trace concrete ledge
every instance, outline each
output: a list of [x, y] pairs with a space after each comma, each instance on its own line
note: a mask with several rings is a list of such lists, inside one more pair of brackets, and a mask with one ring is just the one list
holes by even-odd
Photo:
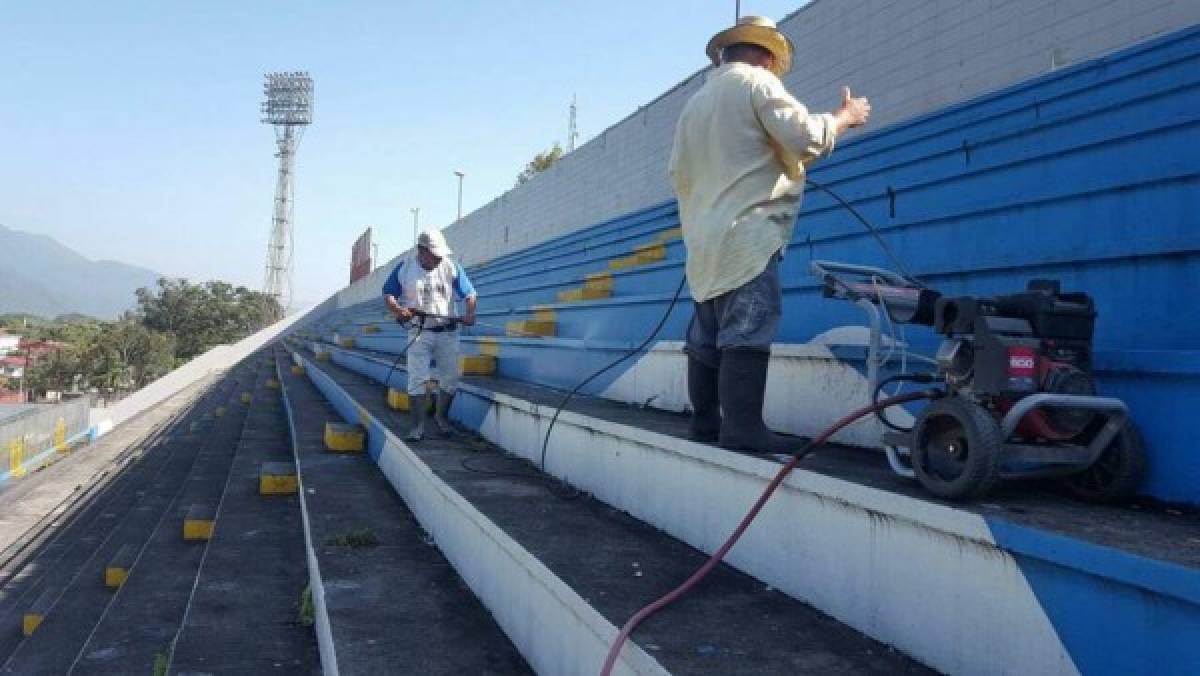
[[[1197, 651], [1187, 636], [1200, 629], [1200, 576], [1197, 571], [1033, 529], [1018, 535], [995, 531], [998, 524], [977, 514], [799, 469], [790, 475], [727, 559], [730, 564], [937, 669], [954, 674], [1075, 673], [1079, 653], [1069, 653], [1062, 627], [1083, 633], [1087, 640], [1072, 643], [1071, 651], [1120, 643], [1155, 644], [1156, 664], [1195, 658]], [[707, 553], [718, 547], [779, 468], [778, 464], [638, 428], [567, 411], [561, 413], [548, 447], [547, 471]], [[491, 441], [536, 463], [552, 408], [463, 383], [450, 415]], [[1101, 626], [1060, 617], [1079, 605], [1124, 609]], [[1068, 599], [1051, 599], [1070, 608], [1047, 607], [1046, 589], [1072, 590]]]
[[[400, 439], [368, 414], [370, 455], [440, 549], [536, 671], [545, 674], [596, 674], [618, 630], [558, 577], [438, 477]], [[344, 418], [357, 421], [362, 413], [361, 407], [322, 370], [309, 367], [309, 377]], [[616, 674], [666, 674], [660, 664], [634, 643], [627, 643], [621, 654]], [[298, 363], [304, 363], [303, 356], [293, 355]]]

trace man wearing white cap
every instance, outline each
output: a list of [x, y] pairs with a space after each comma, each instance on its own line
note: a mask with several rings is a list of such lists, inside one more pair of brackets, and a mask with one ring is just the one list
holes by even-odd
[[686, 272], [695, 307], [686, 340], [689, 397], [693, 408], [690, 437], [736, 450], [767, 453], [790, 452], [786, 439], [766, 429], [761, 416], [771, 346], [781, 317], [782, 297], [778, 264], [791, 237], [802, 198], [806, 164], [830, 154], [840, 133], [866, 122], [871, 109], [866, 99], [852, 97], [848, 88], [843, 88], [841, 106], [833, 113], [813, 114], [787, 92], [779, 78], [791, 68], [793, 46], [769, 19], [750, 15], [713, 37], [705, 50], [716, 67], [682, 111], [677, 125], [670, 167], [687, 254]]
[[[413, 256], [399, 264], [385, 282], [383, 292], [387, 308], [401, 321], [416, 320], [418, 327], [411, 328], [406, 358], [410, 407], [415, 423], [408, 437], [413, 442], [424, 438], [424, 426], [428, 402], [428, 389], [436, 384], [435, 424], [444, 435], [452, 432], [446, 415], [459, 378], [458, 322], [469, 326], [475, 323], [477, 295], [462, 266], [449, 258], [452, 252], [441, 232], [434, 230], [420, 233]], [[459, 319], [454, 313], [455, 298], [464, 299], [465, 311]]]

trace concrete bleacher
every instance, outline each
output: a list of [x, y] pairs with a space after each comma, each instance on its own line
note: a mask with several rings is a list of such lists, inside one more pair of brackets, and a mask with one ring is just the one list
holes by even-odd
[[[1183, 316], [1165, 287], [1200, 284], [1200, 245], [1186, 198], [1200, 186], [1198, 147], [1200, 32], [1193, 29], [848, 142], [813, 177], [843, 194], [880, 227], [898, 253], [928, 283], [953, 295], [1018, 291], [1030, 277], [1055, 277], [1098, 298], [1096, 361], [1101, 390], [1125, 398], [1149, 445], [1151, 471], [1138, 504], [1104, 507], [1073, 502], [1044, 483], [1012, 484], [974, 505], [942, 504], [886, 469], [872, 421], [845, 431], [841, 443], [806, 459], [728, 558], [732, 567], [935, 669], [951, 673], [1186, 673], [1200, 658], [1193, 636], [1200, 628], [1200, 541], [1195, 538], [1200, 489], [1186, 402], [1196, 400], [1195, 317]], [[686, 291], [651, 348], [596, 380], [561, 415], [542, 457], [543, 438], [564, 390], [643, 341], [668, 308], [683, 272], [674, 205], [667, 204], [614, 219], [468, 269], [480, 294], [480, 324], [463, 332], [464, 353], [490, 358], [494, 371], [464, 380], [450, 414], [466, 430], [501, 448], [527, 472], [544, 472], [702, 552], [715, 550], [779, 466], [773, 460], [727, 453], [682, 439], [686, 393], [679, 340], [690, 312]], [[499, 516], [483, 522], [461, 502], [472, 502], [426, 445], [448, 454], [454, 442], [403, 443], [403, 426], [386, 406], [386, 388], [404, 389], [407, 334], [375, 299], [313, 315], [292, 333], [293, 358], [346, 420], [366, 425], [374, 461], [415, 514], [536, 670], [590, 672], [612, 627], [562, 625], [579, 636], [571, 657], [523, 624], [534, 611], [499, 590], [457, 551], [472, 551], [505, 580], [546, 574], [535, 567], [508, 568], [514, 556], [494, 529], [512, 535]], [[824, 299], [805, 268], [812, 257], [888, 265], [861, 228], [828, 197], [811, 191], [784, 264], [785, 320], [772, 361], [766, 417], [774, 427], [809, 435], [864, 401], [862, 318], [855, 307]], [[649, 671], [653, 640], [636, 633], [622, 668]], [[912, 328], [902, 339], [917, 352], [935, 345], [933, 334]], [[663, 623], [687, 620], [667, 610]]]
[[[169, 378], [128, 405], [129, 416], [165, 402], [181, 411], [118, 457], [53, 523], [6, 549], [0, 568], [0, 661], [4, 673], [596, 673], [620, 626], [638, 609], [674, 587], [716, 550], [780, 467], [779, 459], [733, 453], [685, 439], [687, 401], [682, 337], [691, 309], [686, 287], [648, 348], [597, 378], [558, 414], [565, 390], [645, 341], [680, 292], [684, 254], [676, 207], [662, 203], [469, 268], [481, 299], [478, 325], [463, 331], [465, 376], [450, 412], [457, 431], [408, 444], [406, 330], [391, 319], [374, 289], [342, 307], [340, 296]], [[1097, 364], [1101, 389], [1127, 399], [1149, 443], [1152, 472], [1139, 501], [1114, 507], [1078, 503], [1045, 483], [1008, 483], [976, 504], [943, 503], [889, 471], [878, 446], [879, 423], [863, 420], [805, 459], [706, 583], [637, 630], [621, 652], [616, 673], [843, 673], [1066, 674], [1191, 673], [1200, 661], [1200, 482], [1185, 403], [1197, 399], [1196, 324], [1163, 288], [1200, 286], [1200, 249], [1190, 205], [1200, 181], [1200, 140], [1200, 31], [1190, 30], [856, 139], [813, 175], [854, 202], [927, 283], [952, 293], [1011, 292], [1033, 276], [1057, 276], [1098, 298]], [[773, 427], [808, 436], [867, 400], [862, 319], [856, 307], [823, 298], [805, 266], [814, 257], [886, 265], [875, 245], [829, 197], [812, 192], [784, 262], [786, 320], [773, 353], [765, 416]], [[933, 335], [913, 329], [895, 338], [917, 352], [933, 346]], [[186, 406], [184, 385], [214, 380]], [[48, 470], [62, 473], [81, 453]]]
[[[0, 591], [0, 660], [4, 673], [174, 673], [202, 671], [270, 670], [280, 663], [296, 674], [320, 667], [312, 633], [295, 622], [296, 602], [307, 581], [298, 503], [239, 499], [237, 495], [257, 490], [255, 468], [264, 453], [291, 458], [279, 391], [266, 386], [275, 375], [273, 362], [252, 356], [227, 368], [197, 399], [188, 389], [168, 396], [168, 402], [184, 397], [180, 411], [78, 486], [44, 531], [33, 528], [6, 549]], [[237, 632], [251, 649], [238, 650], [228, 636], [213, 636], [218, 630]], [[56, 465], [66, 466], [87, 454], [81, 451]], [[279, 548], [290, 540], [295, 552]], [[204, 613], [216, 603], [215, 616]]]

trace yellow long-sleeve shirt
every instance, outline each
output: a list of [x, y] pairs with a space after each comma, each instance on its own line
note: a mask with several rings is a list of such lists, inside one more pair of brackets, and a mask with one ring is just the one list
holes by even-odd
[[716, 67], [700, 90], [686, 103], [678, 121], [670, 164], [671, 179], [678, 201], [684, 242], [687, 250], [686, 272], [693, 298], [700, 303], [740, 287], [761, 273], [770, 259], [790, 241], [804, 190], [804, 165], [830, 153], [834, 147], [837, 123], [832, 114], [813, 114], [786, 91], [780, 79], [765, 69], [740, 62]]

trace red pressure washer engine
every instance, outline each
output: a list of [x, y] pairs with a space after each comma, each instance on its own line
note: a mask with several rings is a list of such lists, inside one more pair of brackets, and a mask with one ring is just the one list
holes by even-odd
[[[855, 300], [861, 307], [882, 307], [892, 322], [930, 326], [945, 338], [936, 352], [934, 374], [897, 374], [871, 383], [875, 399], [887, 384], [900, 381], [942, 382], [946, 393], [919, 413], [912, 428], [905, 429], [881, 417], [891, 430], [883, 435], [893, 469], [904, 476], [915, 476], [926, 489], [942, 497], [960, 499], [981, 496], [1001, 478], [1059, 477], [1075, 496], [1094, 501], [1117, 501], [1133, 495], [1145, 472], [1145, 450], [1121, 400], [1098, 396], [1092, 372], [1092, 342], [1096, 313], [1093, 299], [1085, 293], [1062, 292], [1058, 280], [1033, 280], [1024, 292], [992, 297], [945, 297], [887, 270], [819, 261], [812, 268], [824, 280], [826, 296]], [[878, 336], [874, 335], [868, 361], [878, 360]]]

